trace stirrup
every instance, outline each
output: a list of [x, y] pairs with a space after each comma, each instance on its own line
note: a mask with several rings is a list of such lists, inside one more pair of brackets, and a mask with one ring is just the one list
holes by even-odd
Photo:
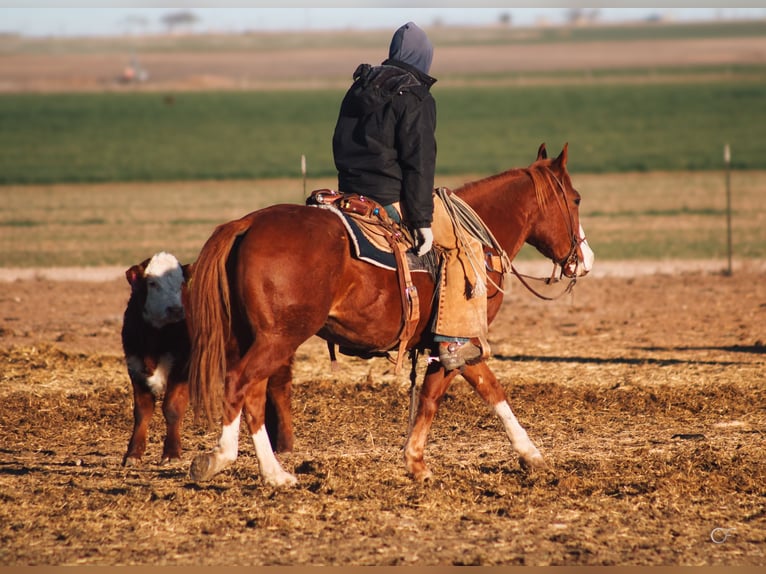
[[439, 360], [444, 368], [448, 371], [460, 368], [468, 364], [473, 364], [479, 361], [482, 357], [482, 352], [481, 348], [470, 341], [462, 343], [455, 341], [449, 342], [439, 342]]

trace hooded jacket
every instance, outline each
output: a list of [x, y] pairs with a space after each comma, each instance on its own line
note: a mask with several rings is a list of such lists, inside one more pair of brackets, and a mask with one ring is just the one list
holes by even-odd
[[400, 201], [404, 220], [411, 228], [430, 227], [433, 215], [433, 196], [436, 149], [435, 133], [436, 123], [436, 104], [429, 90], [436, 80], [428, 75], [432, 52], [431, 45], [423, 32], [411, 22], [397, 30], [392, 40], [388, 59], [378, 66], [360, 64], [354, 73], [354, 81], [343, 99], [333, 137], [333, 150], [340, 191], [365, 195], [385, 205]]

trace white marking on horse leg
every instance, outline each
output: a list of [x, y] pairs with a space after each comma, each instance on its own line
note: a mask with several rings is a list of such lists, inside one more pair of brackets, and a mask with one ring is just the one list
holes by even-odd
[[262, 425], [254, 435], [252, 435], [261, 474], [265, 482], [273, 486], [291, 486], [297, 483], [297, 478], [283, 469], [275, 456], [264, 424]]
[[236, 459], [238, 455], [238, 444], [241, 413], [229, 424], [223, 426], [222, 433], [220, 438], [218, 444], [212, 452], [204, 454], [197, 455], [193, 460], [189, 470], [190, 477], [196, 481], [205, 481], [209, 480], [219, 472], [233, 463]]
[[217, 446], [214, 451], [217, 462], [221, 464], [221, 468], [235, 461], [238, 455], [239, 437], [239, 433], [241, 416], [241, 412], [230, 424], [223, 426], [222, 433]]
[[503, 400], [494, 405], [494, 410], [502, 422], [513, 448], [521, 457], [525, 463], [533, 467], [540, 467], [545, 465], [542, 456], [536, 447], [529, 438], [525, 430], [520, 424], [511, 409], [507, 401]]

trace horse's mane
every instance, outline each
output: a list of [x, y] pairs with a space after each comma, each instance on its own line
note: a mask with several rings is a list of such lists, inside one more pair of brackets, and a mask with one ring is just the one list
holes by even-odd
[[514, 168], [501, 173], [490, 176], [480, 180], [464, 184], [455, 191], [462, 193], [481, 188], [494, 188], [525, 176], [530, 177], [533, 181], [537, 202], [540, 209], [544, 209], [548, 201], [549, 191], [555, 188], [555, 178], [549, 166], [551, 160], [544, 160], [535, 162], [527, 168]]

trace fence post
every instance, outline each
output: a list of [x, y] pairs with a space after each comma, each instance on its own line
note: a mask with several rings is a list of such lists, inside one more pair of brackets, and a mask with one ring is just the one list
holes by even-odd
[[732, 237], [731, 214], [731, 200], [730, 177], [731, 154], [729, 145], [727, 142], [724, 147], [725, 176], [726, 184], [726, 206], [727, 228], [727, 253], [728, 263], [726, 275], [732, 275]]

